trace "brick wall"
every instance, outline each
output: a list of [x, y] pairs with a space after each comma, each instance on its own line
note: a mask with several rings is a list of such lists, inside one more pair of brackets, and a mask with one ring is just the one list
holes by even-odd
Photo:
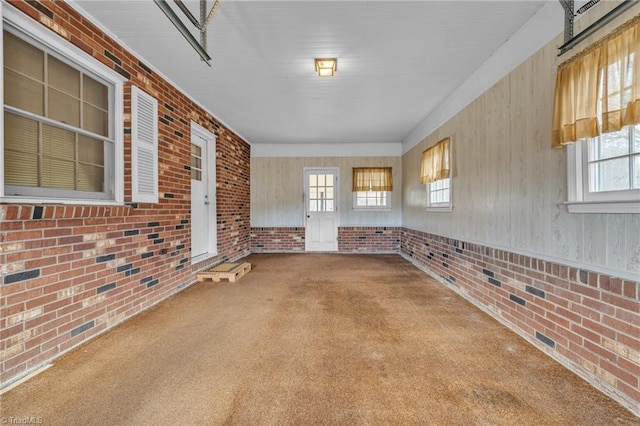
[[[224, 260], [241, 258], [250, 252], [249, 196], [250, 146], [115, 42], [63, 2], [27, 2], [17, 1], [3, 6], [17, 8], [128, 79], [125, 89], [124, 121], [125, 169], [125, 201], [131, 198], [130, 135], [130, 84], [136, 84], [159, 100], [159, 200], [158, 204], [128, 203], [123, 206], [54, 205], [0, 204], [0, 273], [2, 277], [0, 304], [0, 373], [3, 385], [8, 383], [115, 325], [161, 301], [194, 282], [196, 270]], [[192, 266], [190, 252], [190, 124], [192, 120], [216, 134], [217, 218], [218, 256]]]
[[[338, 252], [387, 253], [400, 251], [400, 227], [338, 227]], [[252, 253], [269, 252], [299, 252], [305, 250], [305, 227], [252, 227], [251, 232], [251, 249]]]
[[398, 252], [400, 248], [400, 244], [401, 228], [397, 227], [339, 227], [338, 232], [338, 247], [339, 252], [360, 252], [371, 253]]
[[305, 227], [253, 227], [251, 230], [251, 250], [254, 253], [269, 252], [300, 252], [305, 250]]
[[548, 261], [403, 228], [401, 248], [402, 254], [514, 330], [538, 347], [638, 414], [640, 409], [640, 283]]

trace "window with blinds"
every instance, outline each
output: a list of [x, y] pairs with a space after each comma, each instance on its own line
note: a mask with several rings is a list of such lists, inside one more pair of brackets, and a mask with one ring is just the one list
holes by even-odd
[[81, 67], [71, 65], [45, 49], [30, 43], [4, 29], [3, 33], [4, 83], [4, 166], [5, 196], [22, 196], [46, 198], [114, 199], [114, 179], [115, 145], [110, 107], [113, 94], [109, 84], [96, 78]]

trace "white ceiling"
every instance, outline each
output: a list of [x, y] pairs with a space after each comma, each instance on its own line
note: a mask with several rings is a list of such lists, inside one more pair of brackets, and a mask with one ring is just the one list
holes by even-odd
[[[82, 0], [75, 2], [136, 53], [252, 144], [400, 143], [436, 108], [544, 5], [545, 1], [270, 1], [223, 1], [208, 29], [208, 50], [212, 58], [212, 67], [207, 67], [153, 1], [111, 1]], [[333, 78], [319, 78], [314, 71], [314, 57], [338, 57], [338, 71]], [[186, 2], [199, 17], [197, 0]], [[196, 29], [178, 12], [189, 28]]]

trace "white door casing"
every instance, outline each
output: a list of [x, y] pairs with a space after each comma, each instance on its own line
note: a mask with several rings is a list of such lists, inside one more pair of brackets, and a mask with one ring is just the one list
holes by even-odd
[[217, 254], [216, 209], [215, 145], [216, 139], [213, 134], [197, 124], [191, 123], [191, 250], [192, 264]]
[[305, 227], [305, 251], [338, 251], [338, 228], [339, 224], [338, 205], [338, 168], [304, 168], [304, 179]]

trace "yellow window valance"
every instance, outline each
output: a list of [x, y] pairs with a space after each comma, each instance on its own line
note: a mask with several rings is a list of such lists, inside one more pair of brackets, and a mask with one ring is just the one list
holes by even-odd
[[560, 147], [568, 143], [610, 132], [616, 131], [627, 125], [640, 123], [640, 16], [624, 24], [612, 33], [588, 48], [583, 52], [559, 66], [556, 79], [552, 135], [552, 147]]
[[422, 157], [420, 183], [425, 184], [450, 177], [450, 138], [447, 137], [422, 153]]
[[353, 168], [352, 192], [365, 191], [393, 191], [392, 171], [392, 167], [370, 167], [368, 168], [363, 167]]

